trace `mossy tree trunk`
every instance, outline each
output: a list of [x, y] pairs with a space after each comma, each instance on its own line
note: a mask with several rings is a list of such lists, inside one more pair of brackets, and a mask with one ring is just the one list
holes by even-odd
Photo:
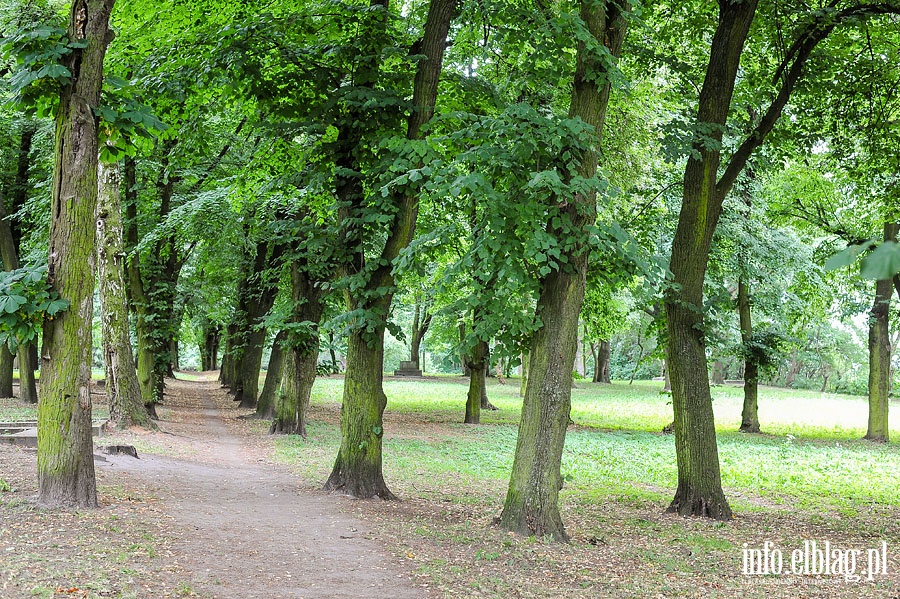
[[38, 409], [38, 499], [41, 504], [55, 506], [97, 507], [91, 427], [91, 398], [90, 394], [94, 276], [93, 267], [96, 230], [94, 222], [97, 198], [97, 170], [98, 148], [97, 118], [91, 108], [99, 105], [105, 52], [112, 35], [108, 25], [114, 0], [73, 0], [67, 36], [72, 40], [85, 40], [86, 48], [73, 50], [66, 60], [73, 81], [61, 90], [56, 126], [48, 269], [48, 281], [70, 304], [69, 309], [44, 321], [43, 330], [41, 394]]
[[[743, 432], [756, 433], [760, 432], [760, 426], [758, 416], [758, 388], [759, 370], [757, 362], [751, 356], [745, 352], [744, 369], [744, 395], [742, 411], [742, 421], [739, 430]], [[745, 349], [752, 338], [753, 332], [752, 327], [751, 308], [749, 288], [743, 276], [740, 276], [738, 286], [738, 307], [741, 337]]]
[[[345, 206], [341, 211], [345, 243], [354, 248], [344, 266], [345, 274], [352, 276], [366, 276], [365, 283], [359, 291], [345, 293], [349, 309], [362, 309], [374, 316], [375, 323], [358, 323], [349, 336], [345, 382], [341, 416], [342, 444], [325, 489], [342, 491], [356, 497], [394, 498], [384, 482], [382, 468], [383, 411], [386, 405], [386, 397], [382, 387], [385, 321], [390, 310], [395, 284], [392, 264], [413, 238], [418, 212], [418, 196], [415, 190], [398, 190], [391, 198], [396, 210], [386, 231], [387, 238], [378, 258], [378, 266], [371, 274], [365, 273], [364, 232], [360, 225], [365, 199], [362, 182], [357, 176], [339, 177], [336, 186], [337, 196]], [[414, 81], [412, 105], [407, 121], [407, 138], [411, 140], [423, 139], [422, 127], [432, 118], [450, 24], [455, 12], [456, 0], [431, 0], [418, 53], [423, 57], [418, 64]], [[355, 173], [359, 170], [354, 157], [359, 140], [355, 124], [338, 132], [336, 163]], [[356, 72], [357, 86], [374, 87], [378, 80], [378, 49], [370, 62]], [[382, 43], [376, 32], [386, 24], [388, 2], [375, 0], [371, 5], [384, 11], [371, 13], [380, 17], [372, 26], [372, 43], [377, 45]], [[364, 115], [357, 113], [355, 120], [362, 120]]]
[[100, 163], [98, 178], [97, 237], [98, 289], [102, 312], [102, 344], [105, 364], [106, 380], [105, 390], [108, 403], [111, 423], [118, 428], [126, 428], [133, 425], [155, 428], [144, 407], [131, 345], [128, 316], [127, 298], [124, 274], [124, 247], [121, 211], [119, 166]]
[[264, 384], [257, 403], [256, 417], [263, 419], [274, 419], [276, 395], [282, 383], [284, 372], [285, 353], [284, 346], [287, 340], [288, 334], [287, 329], [282, 329], [276, 335], [273, 341]]
[[[569, 418], [573, 367], [576, 351], [579, 321], [585, 290], [589, 249], [580, 243], [567, 250], [564, 262], [568, 267], [549, 273], [541, 282], [537, 311], [543, 325], [533, 338], [528, 367], [529, 376], [523, 405], [511, 478], [500, 522], [502, 529], [527, 535], [550, 536], [557, 540], [566, 540], [567, 536], [559, 513], [558, 496], [562, 487], [561, 460]], [[581, 157], [579, 174], [588, 179], [594, 177], [598, 164], [598, 146], [604, 123], [610, 92], [606, 68], [582, 42], [578, 47], [569, 117], [577, 117], [593, 127], [597, 136], [594, 146]], [[606, 46], [614, 57], [618, 56], [625, 36], [626, 24], [621, 8], [617, 3], [583, 0], [580, 15], [592, 37]], [[564, 200], [567, 219], [579, 230], [594, 224], [596, 217], [596, 191]], [[557, 235], [562, 233], [549, 229]]]
[[285, 353], [285, 364], [281, 390], [276, 402], [276, 413], [271, 432], [278, 433], [306, 435], [306, 414], [313, 385], [315, 381], [320, 346], [318, 326], [325, 308], [323, 300], [324, 287], [311, 278], [305, 269], [306, 263], [296, 260], [291, 263], [291, 286], [293, 307], [291, 317], [294, 328], [287, 337], [289, 346]]
[[670, 265], [673, 281], [665, 301], [669, 341], [668, 358], [672, 387], [678, 473], [678, 488], [669, 510], [684, 515], [706, 516], [726, 520], [731, 518], [731, 511], [722, 493], [712, 407], [706, 368], [705, 341], [703, 333], [703, 287], [711, 240], [720, 217], [724, 200], [745, 168], [750, 157], [763, 143], [780, 117], [815, 47], [840, 24], [857, 22], [873, 14], [896, 13], [898, 8], [886, 5], [851, 5], [809, 19], [796, 34], [795, 40], [784, 62], [772, 76], [779, 90], [765, 111], [755, 122], [726, 164], [721, 163], [722, 139], [731, 106], [735, 82], [744, 45], [757, 8], [758, 0], [731, 1], [719, 0], [718, 24], [712, 39], [706, 75], [700, 94], [695, 129], [698, 138], [687, 161], [683, 182], [683, 200], [673, 244]]
[[[874, 301], [869, 317], [869, 333], [868, 337], [869, 359], [869, 380], [868, 399], [869, 409], [866, 439], [885, 442], [889, 440], [889, 397], [891, 389], [890, 305], [892, 294], [892, 279], [876, 280]], [[896, 223], [884, 223], [884, 241], [896, 241], [900, 226]]]

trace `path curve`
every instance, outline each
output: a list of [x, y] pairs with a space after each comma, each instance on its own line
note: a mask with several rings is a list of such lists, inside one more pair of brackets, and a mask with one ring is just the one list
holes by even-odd
[[327, 598], [391, 597], [395, 599], [424, 599], [424, 590], [415, 587], [379, 543], [372, 539], [366, 524], [340, 511], [339, 502], [353, 500], [301, 491], [295, 478], [258, 458], [226, 424], [215, 401], [229, 401], [213, 382], [176, 382], [168, 386], [166, 405], [178, 411], [177, 402], [186, 395], [194, 395], [193, 421], [189, 427], [175, 422], [161, 422], [161, 430], [188, 438], [189, 448], [199, 459], [165, 457], [142, 452], [138, 461], [126, 456], [112, 456], [98, 467], [117, 471], [123, 476], [152, 486], [175, 523], [178, 538], [174, 553], [192, 592], [200, 596], [226, 599]]

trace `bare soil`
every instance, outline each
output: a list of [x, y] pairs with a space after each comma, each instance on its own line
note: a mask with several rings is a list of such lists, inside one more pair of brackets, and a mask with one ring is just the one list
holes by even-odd
[[399, 599], [426, 597], [425, 591], [416, 584], [406, 565], [390, 554], [365, 522], [347, 512], [352, 500], [300, 487], [298, 479], [269, 460], [266, 444], [246, 438], [235, 404], [213, 379], [196, 382], [168, 381], [158, 432], [133, 430], [98, 439], [98, 444], [127, 443], [137, 447], [139, 459], [124, 455], [98, 455], [96, 465], [102, 506], [99, 510], [57, 511], [37, 508], [29, 498], [35, 491], [35, 453], [12, 447], [0, 447], [0, 477], [17, 490], [0, 494], [0, 597], [115, 597], [306, 598], [395, 597]]

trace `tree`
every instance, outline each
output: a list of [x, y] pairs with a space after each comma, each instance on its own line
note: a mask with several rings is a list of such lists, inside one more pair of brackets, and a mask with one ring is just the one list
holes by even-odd
[[[346, 229], [345, 239], [354, 249], [346, 266], [347, 274], [361, 276], [362, 280], [346, 293], [349, 311], [356, 314], [356, 323], [349, 335], [347, 361], [341, 419], [342, 443], [331, 474], [325, 485], [326, 490], [339, 490], [355, 497], [371, 497], [394, 498], [383, 480], [382, 463], [383, 412], [387, 403], [382, 381], [385, 321], [392, 301], [394, 281], [393, 262], [413, 238], [418, 210], [418, 193], [414, 186], [390, 191], [394, 212], [385, 230], [387, 238], [373, 268], [366, 268], [361, 221], [364, 211], [364, 194], [359, 177], [340, 176], [336, 185], [337, 198], [343, 205], [341, 217]], [[421, 168], [423, 128], [433, 114], [447, 37], [455, 8], [455, 0], [431, 0], [420, 46], [421, 56], [416, 72], [412, 105], [407, 122], [407, 132], [414, 168]], [[349, 122], [338, 134], [339, 153], [336, 162], [345, 174], [358, 172], [358, 165], [353, 156], [358, 142], [352, 129], [360, 124]], [[356, 73], [356, 86], [371, 89], [377, 79], [379, 48], [369, 48], [376, 62], [365, 60]], [[373, 21], [363, 35], [373, 37], [366, 42], [380, 42], [388, 4], [375, 1], [372, 6]], [[357, 113], [353, 117], [358, 120], [362, 115]]]
[[131, 346], [126, 289], [124, 275], [124, 248], [122, 232], [119, 165], [100, 162], [98, 170], [97, 241], [98, 290], [102, 311], [102, 342], [106, 372], [105, 390], [112, 424], [120, 428], [126, 428], [132, 425], [155, 428], [143, 404]]
[[[557, 238], [574, 234], [579, 241], [566, 243], [559, 256], [559, 264], [542, 278], [537, 310], [543, 326], [535, 333], [529, 358], [529, 378], [526, 389], [511, 479], [500, 522], [501, 528], [525, 534], [549, 535], [559, 540], [566, 539], [565, 529], [559, 514], [558, 495], [562, 482], [560, 471], [562, 453], [569, 416], [572, 375], [577, 339], [577, 328], [584, 295], [589, 249], [583, 240], [584, 228], [593, 225], [596, 219], [597, 188], [586, 186], [567, 198], [557, 198], [567, 206], [561, 211], [560, 222], [550, 220], [548, 231]], [[631, 4], [586, 1], [581, 4], [580, 15], [586, 31], [578, 46], [569, 117], [583, 121], [599, 137], [602, 133], [611, 86], [612, 62], [621, 50], [626, 28], [625, 15]], [[577, 176], [589, 181], [595, 177], [599, 159], [595, 140], [578, 149]], [[570, 224], [571, 229], [560, 224], [563, 218]], [[598, 57], [598, 47], [604, 48]]]
[[94, 220], [97, 200], [98, 120], [91, 108], [100, 104], [104, 56], [112, 34], [108, 27], [114, 0], [73, 0], [67, 34], [72, 52], [64, 59], [70, 80], [61, 88], [56, 119], [56, 136], [48, 272], [48, 280], [64, 299], [70, 301], [70, 309], [54, 317], [48, 315], [44, 322], [42, 378], [38, 411], [38, 467], [39, 501], [43, 505], [97, 507], [91, 427], [90, 371], [91, 361], [91, 324], [93, 305], [94, 274], [92, 266], [96, 235]]
[[665, 299], [669, 341], [669, 363], [672, 380], [678, 474], [678, 488], [669, 510], [684, 515], [706, 516], [726, 520], [733, 517], [722, 490], [709, 385], [705, 372], [706, 357], [703, 327], [703, 286], [712, 238], [722, 211], [723, 202], [752, 154], [761, 146], [779, 118], [803, 72], [804, 66], [815, 48], [838, 24], [857, 21], [869, 15], [897, 12], [900, 7], [889, 4], [831, 6], [810, 16], [800, 27], [782, 65], [776, 71], [774, 81], [780, 84], [774, 97], [726, 163], [722, 161], [723, 137], [733, 97], [740, 61], [757, 6], [756, 0], [735, 3], [720, 0], [718, 22], [711, 44], [705, 79], [700, 93], [694, 131], [695, 137], [684, 173], [683, 201], [672, 249], [670, 268], [674, 279]]

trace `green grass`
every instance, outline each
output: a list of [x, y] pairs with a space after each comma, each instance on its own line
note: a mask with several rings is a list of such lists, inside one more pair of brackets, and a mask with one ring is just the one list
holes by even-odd
[[[798, 507], [831, 505], [849, 515], [859, 506], [872, 503], [900, 506], [900, 462], [897, 444], [876, 444], [860, 440], [865, 431], [866, 406], [865, 398], [765, 388], [760, 393], [760, 416], [764, 435], [748, 435], [736, 432], [740, 419], [742, 392], [738, 387], [713, 387], [723, 483], [729, 493], [740, 495], [733, 501], [738, 509], [754, 510], [760, 496], [766, 504], [789, 503]], [[511, 467], [521, 406], [517, 382], [490, 386], [488, 395], [499, 411], [482, 413], [484, 426], [461, 425], [466, 387], [457, 381], [385, 381], [388, 403], [385, 428], [384, 469], [388, 484], [403, 494], [405, 488], [424, 495], [439, 494], [450, 479], [459, 490], [451, 500], [476, 503], [492, 490], [505, 488]], [[611, 496], [634, 502], [665, 500], [674, 489], [677, 477], [673, 436], [657, 432], [672, 419], [668, 396], [659, 394], [660, 382], [605, 385], [580, 382], [573, 392], [572, 418], [578, 426], [568, 433], [562, 468], [565, 481], [563, 496], [576, 505]], [[279, 440], [280, 459], [298, 464], [311, 481], [325, 479], [340, 441], [338, 426], [312, 421], [306, 442], [294, 437]], [[312, 405], [339, 407], [343, 380], [319, 378], [313, 391]], [[894, 408], [893, 429], [900, 429], [900, 409]]]

